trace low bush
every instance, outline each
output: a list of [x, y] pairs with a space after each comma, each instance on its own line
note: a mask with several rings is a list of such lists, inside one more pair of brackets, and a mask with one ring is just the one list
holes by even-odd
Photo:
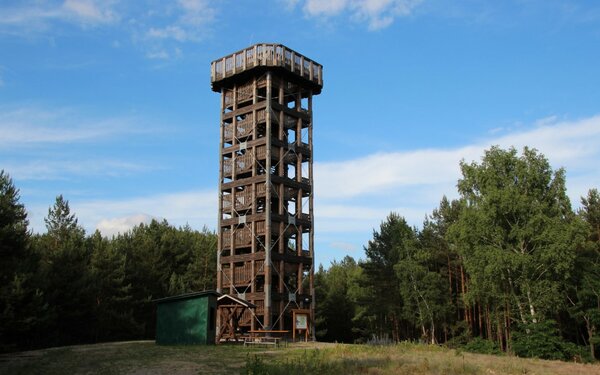
[[512, 340], [512, 349], [517, 356], [524, 357], [530, 357], [554, 360], [572, 360], [575, 348], [564, 341], [560, 335], [559, 331], [556, 326], [556, 322], [552, 320], [547, 320], [541, 322], [525, 324], [520, 325], [517, 330], [513, 333]]
[[480, 338], [476, 337], [465, 344], [462, 348], [465, 351], [474, 353], [499, 355], [503, 354], [502, 350], [499, 348], [497, 343], [493, 341]]

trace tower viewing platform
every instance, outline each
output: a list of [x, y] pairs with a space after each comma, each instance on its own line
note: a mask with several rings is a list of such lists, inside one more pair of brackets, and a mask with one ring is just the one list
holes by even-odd
[[323, 66], [314, 61], [281, 44], [267, 44], [261, 43], [249, 47], [211, 62], [211, 86], [213, 91], [219, 92], [223, 86], [227, 86], [233, 76], [237, 81], [240, 75], [242, 75], [259, 70], [277, 70], [284, 74], [288, 74], [302, 80], [303, 85], [312, 89], [315, 95], [320, 94], [323, 84], [322, 72]]

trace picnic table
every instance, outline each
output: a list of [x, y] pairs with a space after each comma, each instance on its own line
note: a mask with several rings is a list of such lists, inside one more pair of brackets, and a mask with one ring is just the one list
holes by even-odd
[[279, 346], [280, 342], [282, 338], [279, 336], [272, 336], [273, 334], [277, 334], [282, 335], [290, 332], [287, 330], [251, 330], [247, 332], [250, 334], [250, 335], [244, 339], [244, 346], [249, 345], [267, 345]]

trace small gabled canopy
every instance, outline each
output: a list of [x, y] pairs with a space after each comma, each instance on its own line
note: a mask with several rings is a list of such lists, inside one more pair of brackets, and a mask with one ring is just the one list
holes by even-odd
[[224, 305], [240, 305], [247, 308], [256, 308], [256, 305], [253, 304], [243, 299], [226, 294], [225, 294], [218, 297], [217, 302], [217, 306]]

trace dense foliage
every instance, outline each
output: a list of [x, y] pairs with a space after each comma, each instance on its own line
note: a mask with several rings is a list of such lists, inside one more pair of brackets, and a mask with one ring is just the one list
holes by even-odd
[[[597, 328], [600, 324], [600, 196], [595, 188], [590, 190], [578, 212], [573, 212], [566, 194], [564, 170], [553, 171], [545, 157], [534, 150], [525, 148], [520, 156], [516, 150], [493, 147], [484, 154], [480, 163], [461, 163], [462, 178], [457, 183], [459, 198], [451, 201], [443, 197], [438, 208], [427, 217], [421, 229], [411, 228], [399, 214], [392, 213], [382, 223], [365, 248], [366, 259], [357, 262], [348, 256], [341, 262], [334, 262], [329, 269], [320, 268], [316, 275], [317, 287], [327, 289], [318, 296], [317, 338], [330, 341], [385, 341], [412, 340], [431, 343], [441, 343], [483, 353], [510, 352], [518, 355], [554, 359], [595, 359], [598, 340]], [[333, 314], [328, 305], [350, 306]]]
[[[396, 342], [406, 340], [460, 347], [466, 350], [485, 353], [508, 352], [523, 356], [557, 359], [596, 359], [599, 337], [596, 329], [600, 326], [600, 194], [593, 188], [581, 201], [581, 208], [574, 213], [566, 193], [564, 170], [553, 171], [544, 155], [525, 147], [522, 153], [493, 147], [485, 153], [480, 163], [461, 163], [462, 178], [457, 183], [459, 198], [452, 201], [443, 196], [437, 209], [427, 216], [421, 229], [410, 227], [402, 216], [391, 212], [365, 247], [365, 258], [358, 261], [348, 256], [315, 273], [317, 339], [327, 341], [350, 342]], [[19, 203], [19, 193], [8, 175], [0, 171], [0, 350], [89, 342], [154, 337], [154, 299], [186, 292], [215, 288], [216, 237], [213, 232], [171, 227], [166, 221], [140, 225], [109, 240], [97, 232], [87, 236], [63, 196], [59, 196], [46, 217], [46, 234], [30, 234], [25, 207]]]
[[215, 288], [216, 246], [216, 235], [205, 229], [199, 232], [187, 227], [175, 228], [164, 221], [138, 225], [128, 232], [109, 239], [96, 232], [87, 236], [70, 209], [68, 201], [61, 196], [57, 197], [45, 220], [47, 231], [42, 234], [31, 234], [27, 228], [28, 223], [25, 208], [19, 202], [19, 194], [8, 174], [0, 173], [0, 351], [68, 344], [128, 339], [153, 338], [155, 326], [155, 307], [152, 299], [189, 292]]

